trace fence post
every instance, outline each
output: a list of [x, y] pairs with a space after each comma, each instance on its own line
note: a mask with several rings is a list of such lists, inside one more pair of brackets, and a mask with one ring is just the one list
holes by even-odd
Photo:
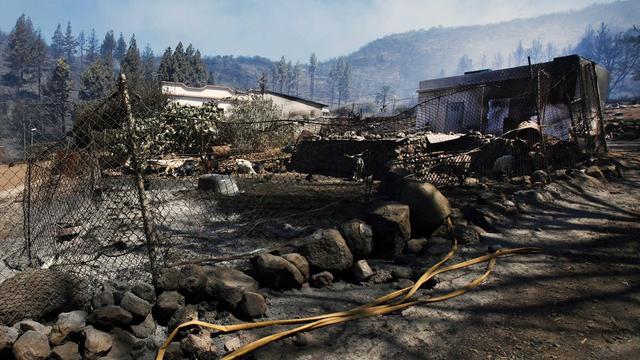
[[596, 99], [598, 115], [600, 119], [599, 123], [600, 127], [600, 136], [603, 148], [605, 153], [609, 152], [608, 151], [608, 146], [606, 140], [605, 127], [604, 118], [604, 114], [602, 109], [602, 105], [601, 98], [596, 69], [596, 64], [593, 60], [591, 63], [592, 67], [592, 78], [594, 93]]
[[134, 180], [137, 192], [146, 244], [150, 265], [150, 271], [152, 276], [153, 284], [157, 285], [158, 272], [156, 260], [156, 245], [157, 247], [156, 236], [153, 227], [149, 218], [149, 206], [144, 187], [144, 179], [142, 175], [142, 165], [138, 146], [134, 138], [135, 128], [135, 124], [131, 108], [129, 92], [125, 74], [120, 74], [118, 85], [123, 107], [125, 111], [127, 134], [127, 143], [131, 157], [131, 163], [133, 167], [134, 175]]

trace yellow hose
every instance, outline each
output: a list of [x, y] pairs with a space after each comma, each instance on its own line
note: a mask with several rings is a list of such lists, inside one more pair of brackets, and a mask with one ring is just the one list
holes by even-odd
[[[524, 248], [504, 249], [452, 265], [439, 268], [454, 255], [457, 250], [457, 242], [454, 238], [454, 244], [452, 248], [444, 258], [429, 269], [419, 278], [413, 286], [407, 287], [382, 296], [364, 305], [356, 307], [351, 310], [303, 318], [276, 320], [226, 325], [218, 325], [196, 320], [183, 323], [174, 329], [159, 350], [155, 360], [162, 360], [169, 345], [180, 330], [192, 326], [199, 326], [211, 329], [221, 333], [225, 333], [271, 326], [287, 325], [305, 323], [304, 325], [270, 335], [247, 344], [225, 356], [223, 360], [237, 359], [252, 352], [261, 347], [278, 340], [298, 333], [348, 321], [399, 311], [418, 304], [424, 304], [443, 301], [462, 295], [482, 283], [489, 276], [496, 264], [497, 258], [503, 256], [538, 252], [537, 248]], [[457, 270], [487, 261], [486, 271], [480, 276], [459, 289], [437, 297], [427, 298], [420, 298], [409, 301], [418, 289], [435, 276], [445, 272]], [[392, 301], [404, 294], [398, 301]], [[447, 224], [451, 226], [450, 219]]]

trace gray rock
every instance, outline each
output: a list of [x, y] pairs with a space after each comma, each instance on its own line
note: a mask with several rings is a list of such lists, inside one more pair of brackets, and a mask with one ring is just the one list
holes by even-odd
[[366, 280], [375, 274], [369, 265], [366, 260], [360, 260], [355, 262], [352, 268], [352, 274], [356, 282], [361, 282]]
[[369, 256], [371, 254], [373, 247], [373, 232], [370, 226], [358, 219], [353, 219], [340, 225], [339, 229], [350, 250], [356, 258], [361, 258]]
[[247, 291], [258, 291], [259, 285], [257, 281], [250, 276], [238, 270], [231, 268], [216, 266], [207, 266], [204, 268], [207, 275], [206, 293], [211, 297], [219, 300], [231, 308], [235, 308], [242, 298], [243, 293]]
[[0, 285], [0, 324], [12, 324], [21, 319], [43, 320], [47, 315], [80, 305], [86, 301], [86, 295], [83, 291], [83, 281], [72, 274], [50, 269], [36, 269], [23, 271], [3, 281]]
[[158, 297], [156, 306], [158, 311], [158, 315], [165, 321], [171, 317], [176, 310], [185, 305], [185, 299], [182, 295], [175, 291], [163, 291]]
[[411, 235], [411, 227], [409, 206], [398, 203], [384, 203], [374, 208], [367, 216], [367, 221], [371, 226], [373, 230], [373, 248], [376, 255], [386, 258], [392, 258], [396, 255], [400, 254], [404, 248]]
[[304, 282], [304, 277], [297, 268], [293, 264], [281, 257], [262, 252], [251, 260], [255, 274], [260, 284], [277, 289], [282, 289], [299, 288]]
[[202, 331], [197, 334], [188, 334], [185, 338], [180, 341], [180, 346], [184, 353], [186, 353], [193, 357], [198, 359], [210, 357], [212, 353], [215, 353], [216, 349], [215, 343], [208, 332]]
[[301, 347], [307, 346], [311, 346], [317, 344], [317, 341], [313, 335], [314, 334], [308, 333], [298, 333], [294, 336], [293, 343], [295, 345]]
[[65, 344], [56, 346], [52, 349], [52, 351], [50, 355], [50, 359], [55, 360], [80, 360], [81, 356], [79, 352], [79, 347], [77, 343], [73, 342], [66, 342]]
[[195, 294], [203, 290], [207, 282], [207, 277], [203, 267], [199, 265], [191, 264], [183, 267], [180, 271], [179, 290], [186, 292], [188, 294]]
[[291, 263], [299, 270], [303, 277], [305, 282], [308, 281], [310, 274], [310, 270], [308, 261], [301, 255], [297, 253], [290, 253], [282, 255], [282, 259], [283, 258]]
[[411, 254], [418, 254], [422, 253], [422, 252], [426, 246], [428, 241], [424, 238], [420, 238], [416, 239], [410, 239], [407, 243], [406, 247], [406, 251]]
[[547, 183], [548, 181], [548, 174], [543, 170], [535, 170], [532, 174], [531, 176], [531, 180], [535, 183]]
[[158, 288], [162, 290], [168, 291], [172, 291], [177, 290], [179, 286], [180, 276], [180, 270], [176, 268], [167, 268], [163, 269], [159, 278], [158, 279]]
[[395, 265], [391, 267], [390, 266], [391, 271], [391, 275], [392, 275], [394, 279], [407, 278], [413, 278], [414, 274], [414, 273], [413, 269], [407, 266], [403, 266]]
[[100, 290], [93, 296], [92, 301], [92, 305], [94, 309], [109, 305], [113, 305], [115, 304], [115, 300], [112, 292], [107, 290]]
[[368, 283], [376, 284], [389, 283], [393, 281], [393, 276], [390, 271], [384, 270], [377, 270], [375, 274], [368, 279]]
[[113, 328], [109, 334], [113, 342], [113, 344], [109, 352], [105, 356], [100, 358], [102, 360], [118, 360], [130, 358], [135, 344], [137, 340], [136, 338], [126, 331], [120, 328]]
[[131, 313], [116, 305], [108, 305], [95, 310], [88, 316], [86, 322], [89, 324], [95, 325], [101, 328], [111, 328], [115, 326], [124, 326], [128, 325], [132, 322], [133, 318]]
[[32, 330], [28, 330], [16, 340], [13, 346], [13, 353], [16, 359], [17, 360], [45, 360], [49, 355], [51, 350], [47, 336], [41, 332]]
[[131, 331], [136, 337], [141, 338], [146, 338], [150, 336], [155, 332], [156, 328], [156, 324], [151, 313], [149, 313], [141, 323], [137, 324], [131, 324]]
[[10, 350], [17, 339], [19, 335], [18, 330], [12, 327], [0, 325], [0, 354], [7, 350]]
[[167, 326], [170, 333], [178, 326], [183, 323], [194, 320], [198, 320], [198, 314], [197, 307], [193, 305], [186, 305], [176, 310], [169, 320]]
[[50, 338], [50, 343], [53, 345], [60, 345], [65, 341], [70, 334], [80, 333], [85, 326], [86, 325], [87, 313], [81, 310], [64, 313], [60, 313], [58, 316], [57, 322], [53, 325]]
[[135, 343], [133, 348], [131, 354], [132, 359], [139, 360], [156, 360], [156, 355], [158, 348], [152, 339], [148, 339], [140, 340]]
[[310, 285], [311, 285], [318, 288], [328, 286], [332, 284], [334, 278], [332, 274], [331, 273], [327, 271], [322, 271], [324, 272], [317, 273], [310, 277]]
[[156, 295], [154, 287], [150, 284], [143, 282], [137, 282], [132, 285], [131, 292], [137, 296], [151, 303], [153, 303], [156, 299]]
[[164, 360], [183, 360], [184, 358], [184, 354], [181, 348], [181, 346], [179, 342], [172, 342], [167, 348], [165, 353]]
[[599, 166], [594, 165], [589, 167], [585, 170], [585, 174], [586, 174], [593, 177], [598, 179], [599, 180], [606, 182], [607, 180]]
[[206, 174], [199, 177], [198, 182], [198, 189], [205, 191], [212, 191], [218, 194], [226, 196], [235, 196], [240, 193], [237, 185], [234, 179], [231, 175], [213, 174]]
[[237, 350], [243, 345], [238, 337], [234, 337], [224, 343], [224, 348], [227, 352], [231, 352]]
[[353, 261], [353, 255], [339, 231], [332, 229], [319, 229], [307, 238], [303, 248], [303, 252], [310, 265], [320, 270], [333, 271], [344, 271], [351, 268]]
[[122, 298], [127, 291], [130, 291], [130, 287], [129, 284], [123, 281], [113, 280], [106, 280], [102, 285], [103, 290], [110, 291], [113, 295], [115, 304], [119, 304]]
[[459, 244], [474, 244], [480, 241], [480, 235], [473, 226], [456, 225], [453, 230], [454, 237], [456, 238]]
[[252, 319], [261, 317], [265, 314], [267, 310], [267, 306], [266, 302], [264, 298], [261, 294], [254, 292], [245, 292], [237, 308], [242, 316]]
[[22, 320], [13, 325], [16, 330], [17, 329], [20, 334], [22, 334], [28, 331], [35, 331], [43, 333], [47, 337], [51, 334], [52, 328], [51, 326], [47, 326], [43, 325], [36, 321], [30, 319], [26, 320]]
[[398, 279], [396, 286], [397, 289], [401, 289], [409, 287], [411, 287], [416, 284], [415, 283], [415, 282], [409, 279]]
[[151, 310], [151, 304], [145, 300], [137, 296], [130, 291], [125, 293], [119, 305], [124, 309], [128, 311], [135, 316], [143, 318], [149, 314]]

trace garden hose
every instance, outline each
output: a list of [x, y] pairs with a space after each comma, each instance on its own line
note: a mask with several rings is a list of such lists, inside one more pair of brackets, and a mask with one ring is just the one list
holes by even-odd
[[[309, 317], [290, 319], [275, 320], [227, 325], [218, 325], [196, 320], [182, 323], [173, 330], [159, 350], [155, 360], [162, 360], [168, 347], [179, 331], [192, 326], [199, 326], [214, 330], [219, 333], [227, 333], [270, 326], [279, 326], [305, 323], [305, 324], [264, 337], [245, 345], [226, 355], [223, 360], [237, 359], [252, 352], [261, 347], [278, 340], [303, 332], [331, 325], [368, 317], [396, 312], [417, 305], [444, 301], [461, 295], [476, 287], [486, 280], [495, 267], [498, 258], [503, 256], [538, 252], [537, 248], [523, 247], [525, 248], [500, 249], [492, 253], [481, 256], [445, 267], [441, 267], [457, 252], [457, 242], [454, 238], [453, 247], [444, 258], [430, 268], [418, 279], [414, 285], [395, 291], [380, 297], [364, 305], [359, 306], [350, 310]], [[480, 276], [459, 289], [436, 297], [412, 299], [413, 295], [427, 282], [439, 274], [464, 268], [484, 262], [488, 263], [485, 272]], [[448, 218], [447, 225], [451, 227], [451, 222]], [[394, 300], [404, 295], [401, 299]]]

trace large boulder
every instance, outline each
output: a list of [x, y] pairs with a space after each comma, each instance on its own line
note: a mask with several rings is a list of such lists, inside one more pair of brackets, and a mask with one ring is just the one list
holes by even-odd
[[352, 271], [353, 277], [356, 282], [362, 282], [374, 275], [374, 272], [369, 265], [366, 260], [360, 260], [355, 262], [353, 266]]
[[90, 359], [95, 359], [100, 357], [108, 352], [112, 348], [113, 344], [113, 340], [110, 334], [97, 329], [92, 326], [88, 326], [83, 329], [84, 339], [84, 352], [85, 358]]
[[371, 227], [361, 220], [355, 219], [346, 222], [340, 225], [339, 230], [353, 254], [356, 258], [363, 258], [368, 256], [371, 254], [373, 247], [373, 233]]
[[156, 304], [156, 308], [157, 314], [160, 320], [164, 322], [170, 318], [180, 307], [185, 305], [185, 298], [181, 294], [176, 291], [163, 291], [159, 296]]
[[113, 295], [115, 304], [119, 303], [126, 292], [130, 290], [130, 286], [127, 282], [118, 280], [106, 280], [102, 285], [102, 289], [105, 291], [110, 291]]
[[195, 333], [189, 334], [183, 339], [180, 342], [180, 347], [185, 353], [190, 355], [194, 358], [198, 359], [202, 359], [213, 358], [211, 355], [215, 353], [216, 347], [214, 342], [209, 332], [205, 331], [201, 331], [200, 333], [196, 334]]
[[310, 277], [310, 285], [319, 288], [331, 285], [333, 281], [334, 277], [333, 276], [330, 272], [326, 271], [322, 271], [322, 272], [315, 274]]
[[42, 360], [47, 359], [50, 353], [50, 348], [48, 339], [46, 335], [40, 332], [32, 330], [26, 332], [16, 340], [13, 346], [13, 353], [16, 360]]
[[332, 271], [345, 271], [351, 268], [353, 261], [353, 255], [344, 239], [338, 230], [332, 229], [319, 229], [307, 238], [303, 248], [303, 252], [311, 266], [321, 270]]
[[266, 253], [261, 253], [252, 259], [253, 270], [258, 281], [265, 286], [277, 289], [283, 289], [300, 288], [304, 281], [304, 277], [295, 265], [281, 257]]
[[155, 288], [150, 284], [143, 282], [139, 281], [134, 283], [131, 288], [131, 292], [137, 296], [151, 303], [155, 302], [156, 298]]
[[133, 317], [131, 313], [116, 305], [110, 305], [94, 310], [87, 318], [87, 323], [103, 328], [109, 329], [115, 326], [125, 326], [131, 323], [133, 319]]
[[0, 356], [4, 355], [7, 352], [11, 351], [12, 348], [19, 335], [18, 330], [12, 327], [0, 325]]
[[73, 342], [66, 342], [65, 344], [56, 346], [53, 348], [50, 355], [50, 359], [55, 360], [80, 360], [81, 358], [79, 351], [79, 347], [77, 343]]
[[161, 273], [160, 277], [158, 279], [157, 285], [159, 289], [167, 291], [173, 291], [178, 289], [180, 278], [180, 269], [176, 268], [164, 268]]
[[155, 332], [156, 328], [156, 324], [151, 313], [149, 313], [141, 323], [131, 325], [131, 331], [136, 337], [141, 338], [146, 338], [150, 336]]
[[22, 334], [30, 330], [39, 332], [43, 334], [48, 337], [51, 333], [52, 329], [51, 326], [47, 326], [40, 323], [36, 321], [30, 319], [26, 319], [18, 322], [12, 327], [16, 328], [20, 334]]
[[407, 242], [411, 238], [410, 206], [399, 203], [392, 202], [390, 203], [382, 203], [375, 207], [367, 216], [367, 222], [371, 225], [373, 232], [373, 250], [376, 255], [385, 258], [392, 258], [402, 252]]
[[415, 237], [431, 235], [436, 229], [442, 225], [444, 220], [451, 214], [451, 208], [449, 202], [436, 187], [429, 183], [424, 182], [412, 179], [402, 179], [392, 182], [386, 189], [393, 200], [409, 206], [410, 210], [410, 215], [412, 235]]
[[266, 302], [264, 298], [260, 293], [254, 292], [245, 292], [237, 308], [239, 311], [241, 316], [251, 319], [262, 317], [266, 313], [267, 307]]
[[87, 313], [81, 310], [71, 311], [73, 312], [62, 313], [58, 315], [57, 322], [53, 325], [50, 339], [51, 345], [59, 345], [63, 343], [70, 334], [80, 333], [85, 326], [85, 324], [87, 317]]
[[258, 291], [259, 285], [257, 281], [250, 276], [238, 270], [232, 268], [217, 266], [207, 266], [204, 267], [207, 278], [206, 293], [211, 297], [219, 300], [231, 308], [235, 308], [242, 298], [243, 293], [247, 291]]
[[128, 311], [135, 316], [142, 318], [146, 317], [150, 313], [151, 309], [151, 304], [147, 301], [141, 298], [129, 291], [125, 293], [120, 303], [120, 307]]
[[179, 290], [187, 294], [195, 294], [203, 290], [207, 282], [207, 277], [203, 267], [199, 265], [192, 264], [184, 266], [180, 271]]
[[198, 308], [194, 305], [187, 305], [178, 309], [171, 317], [167, 325], [169, 332], [172, 332], [175, 328], [183, 323], [188, 322], [194, 320], [198, 320]]
[[83, 291], [84, 286], [82, 280], [68, 273], [49, 269], [35, 269], [21, 272], [6, 280], [0, 284], [0, 324], [10, 325], [19, 320], [27, 318], [38, 320], [43, 320], [48, 315], [76, 307], [86, 301]]

